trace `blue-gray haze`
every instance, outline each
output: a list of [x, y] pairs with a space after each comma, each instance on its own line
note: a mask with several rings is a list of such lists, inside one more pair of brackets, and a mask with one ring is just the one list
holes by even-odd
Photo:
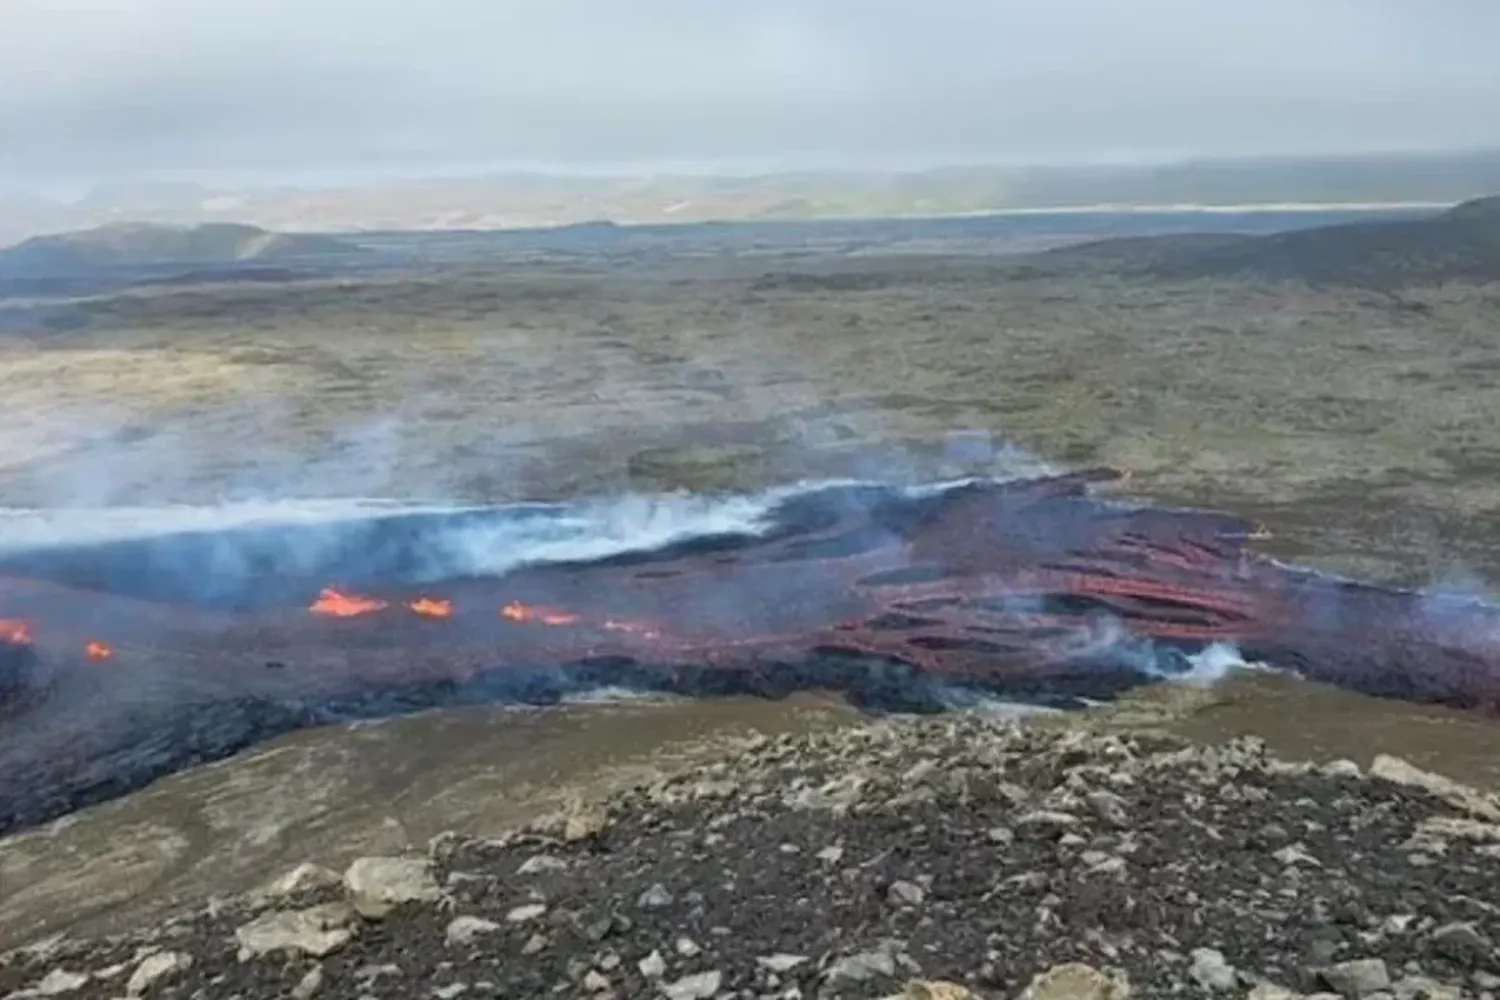
[[164, 171], [348, 175], [381, 171], [438, 172], [486, 164], [549, 164], [596, 170], [615, 164], [899, 165], [959, 161], [1062, 161], [1479, 146], [1500, 143], [1500, 0], [74, 0], [0, 1], [0, 181], [42, 182]]

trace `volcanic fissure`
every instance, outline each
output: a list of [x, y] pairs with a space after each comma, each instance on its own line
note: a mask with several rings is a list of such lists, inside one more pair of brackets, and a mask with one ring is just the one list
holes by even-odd
[[708, 531], [586, 558], [521, 560], [495, 573], [452, 557], [457, 539], [497, 546], [518, 523], [543, 534], [562, 531], [576, 511], [560, 506], [374, 516], [338, 525], [280, 525], [26, 550], [0, 557], [0, 835], [115, 796], [191, 764], [232, 754], [271, 736], [306, 726], [461, 704], [504, 702], [544, 704], [604, 686], [677, 694], [782, 696], [802, 688], [836, 689], [870, 709], [932, 711], [953, 705], [955, 691], [984, 691], [1014, 701], [1066, 708], [1184, 671], [1190, 655], [1214, 643], [1356, 690], [1493, 711], [1500, 706], [1500, 615], [1480, 601], [1435, 608], [1422, 592], [1372, 587], [1282, 565], [1249, 549], [1258, 528], [1226, 513], [1136, 506], [1094, 498], [1090, 488], [1118, 477], [1103, 469], [1038, 479], [911, 489], [838, 485], [783, 494], [754, 530]]

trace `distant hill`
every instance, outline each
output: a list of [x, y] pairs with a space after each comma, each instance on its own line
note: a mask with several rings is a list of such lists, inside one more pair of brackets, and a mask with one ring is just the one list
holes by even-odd
[[1205, 233], [1110, 239], [1058, 248], [1029, 257], [1027, 266], [1046, 272], [1093, 268], [1166, 277], [1249, 277], [1382, 287], [1460, 280], [1500, 280], [1500, 195], [1467, 201], [1433, 216], [1393, 221], [1358, 222], [1259, 235]]
[[1500, 189], [1500, 149], [1461, 152], [1190, 161], [1152, 165], [956, 166], [906, 171], [852, 168], [734, 175], [641, 173], [600, 176], [513, 173], [307, 187], [271, 186], [216, 188], [194, 183], [108, 183], [73, 201], [32, 197], [8, 199], [0, 189], [0, 240], [81, 229], [124, 218], [181, 226], [210, 222], [246, 222], [281, 232], [516, 229], [608, 221], [620, 223], [689, 223], [711, 221], [797, 221], [833, 218], [882, 218], [1088, 207], [1452, 204]]
[[169, 265], [197, 267], [269, 262], [321, 255], [357, 253], [359, 248], [336, 238], [318, 235], [277, 233], [249, 225], [230, 223], [211, 223], [189, 226], [142, 223], [117, 223], [79, 231], [30, 238], [0, 252], [0, 269], [8, 272], [63, 274], [107, 268]]

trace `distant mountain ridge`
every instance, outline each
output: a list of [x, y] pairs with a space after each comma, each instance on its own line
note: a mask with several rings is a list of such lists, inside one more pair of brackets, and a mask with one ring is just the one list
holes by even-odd
[[1058, 248], [1035, 255], [1031, 260], [1043, 269], [1097, 268], [1162, 277], [1239, 277], [1387, 287], [1458, 280], [1500, 281], [1500, 198], [1499, 194], [1470, 200], [1426, 218], [1348, 223], [1260, 235], [1204, 233], [1108, 239]]
[[459, 178], [380, 182], [319, 188], [286, 186], [219, 189], [191, 182], [146, 182], [101, 186], [74, 202], [0, 195], [0, 241], [90, 227], [125, 218], [180, 226], [209, 222], [242, 222], [284, 232], [532, 228], [596, 222], [649, 223], [724, 221], [795, 221], [822, 218], [928, 216], [1089, 207], [1120, 208], [1257, 205], [1452, 204], [1500, 189], [1500, 149], [1450, 153], [1253, 159], [1128, 166], [958, 166], [920, 170], [811, 170], [751, 175], [643, 175], [590, 176], [507, 173]]
[[279, 261], [308, 256], [359, 252], [358, 248], [330, 236], [274, 232], [251, 225], [231, 223], [211, 223], [189, 226], [148, 223], [115, 223], [89, 229], [53, 235], [34, 236], [0, 252], [0, 269], [22, 272], [66, 272], [124, 266], [182, 265], [187, 266], [222, 265], [255, 262]]

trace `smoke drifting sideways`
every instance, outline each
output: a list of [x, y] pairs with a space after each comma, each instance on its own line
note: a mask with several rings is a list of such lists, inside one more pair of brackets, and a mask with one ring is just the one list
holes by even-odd
[[[154, 601], [232, 611], [306, 606], [322, 586], [368, 587], [417, 586], [458, 579], [495, 578], [524, 567], [595, 561], [701, 539], [761, 536], [782, 504], [814, 492], [835, 495], [834, 487], [897, 482], [914, 495], [944, 491], [965, 478], [930, 481], [934, 460], [895, 448], [863, 451], [854, 469], [865, 477], [795, 482], [757, 492], [698, 495], [684, 491], [653, 495], [625, 493], [561, 503], [495, 503], [444, 499], [443, 483], [429, 484], [424, 497], [393, 497], [384, 491], [398, 478], [415, 429], [407, 413], [426, 404], [420, 399], [350, 427], [304, 461], [270, 445], [218, 456], [210, 444], [227, 423], [239, 422], [241, 437], [250, 440], [285, 418], [288, 402], [268, 399], [222, 413], [202, 429], [189, 422], [167, 423], [147, 434], [99, 430], [108, 414], [82, 414], [86, 443], [69, 461], [53, 462], [45, 485], [50, 505], [0, 509], [0, 569]], [[981, 430], [950, 433], [935, 466], [1001, 480], [1051, 473], [1049, 465]], [[711, 620], [731, 623], [766, 602], [726, 587], [724, 605], [706, 610]], [[800, 451], [799, 465], [828, 441], [826, 428], [809, 418], [784, 448]], [[1156, 653], [1122, 633], [1099, 641], [1126, 650], [1150, 673]], [[1194, 669], [1164, 651], [1158, 674], [1190, 676]], [[213, 503], [181, 502], [184, 496], [201, 495], [203, 482], [213, 482], [227, 498]], [[879, 423], [879, 414], [839, 415], [840, 422]], [[838, 601], [838, 595], [806, 594], [804, 602]], [[866, 494], [854, 488], [840, 502], [859, 504]], [[864, 425], [861, 437], [874, 437], [879, 428]], [[496, 479], [508, 475], [503, 466], [489, 470]], [[107, 618], [88, 625], [108, 630]], [[159, 500], [121, 504], [122, 498]]]
[[177, 508], [264, 504], [291, 505], [313, 500], [347, 501], [352, 498], [387, 498], [398, 481], [416, 494], [405, 499], [447, 500], [458, 477], [440, 461], [440, 452], [411, 475], [406, 468], [423, 456], [418, 451], [419, 411], [432, 402], [395, 400], [390, 409], [316, 433], [303, 428], [296, 400], [272, 393], [256, 393], [196, 410], [157, 414], [148, 420], [103, 404], [50, 407], [44, 414], [4, 414], [14, 427], [0, 465], [5, 474], [0, 501], [29, 509], [82, 512], [126, 507]]
[[[687, 538], [761, 531], [766, 512], [786, 498], [819, 486], [864, 481], [921, 487], [938, 473], [962, 473], [1003, 480], [1052, 472], [1045, 462], [982, 431], [949, 434], [938, 455], [917, 455], [905, 447], [879, 447], [843, 456], [844, 479], [797, 479], [760, 492], [700, 495], [683, 490], [649, 494], [615, 491], [566, 503], [513, 502], [524, 489], [527, 455], [507, 443], [539, 437], [535, 427], [497, 429], [485, 451], [432, 447], [452, 430], [427, 418], [440, 401], [436, 387], [413, 383], [386, 411], [350, 423], [320, 442], [294, 442], [297, 404], [291, 397], [262, 393], [194, 415], [165, 419], [146, 427], [107, 407], [59, 408], [31, 418], [30, 437], [53, 452], [24, 475], [0, 478], [0, 504], [20, 493], [25, 506], [0, 506], [0, 557], [21, 568], [31, 557], [97, 562], [92, 573], [106, 589], [147, 595], [156, 587], [159, 599], [231, 607], [252, 591], [267, 605], [295, 598], [283, 582], [326, 574], [325, 582], [418, 584], [463, 577], [494, 577], [524, 565], [582, 561], [656, 548]], [[816, 416], [784, 422], [776, 449], [791, 468], [818, 468], [820, 452], [855, 425], [862, 438], [880, 438], [879, 413], [839, 413], [836, 432]], [[120, 578], [111, 562], [142, 550], [138, 542], [181, 534], [182, 545], [155, 545], [133, 570], [150, 569], [139, 581]], [[689, 382], [705, 362], [678, 362], [681, 378]], [[691, 427], [673, 432], [691, 442]]]
[[[454, 469], [423, 479], [418, 495], [391, 496], [390, 484], [413, 482], [406, 469], [415, 437], [431, 437], [417, 425], [430, 400], [418, 394], [390, 411], [351, 425], [305, 457], [306, 452], [248, 442], [285, 440], [272, 426], [289, 419], [290, 401], [266, 397], [218, 412], [204, 427], [183, 420], [138, 433], [101, 413], [78, 415], [83, 444], [31, 488], [48, 499], [46, 505], [0, 509], [0, 558], [9, 572], [66, 567], [69, 578], [101, 589], [171, 603], [235, 610], [306, 604], [320, 585], [355, 586], [419, 585], [461, 578], [495, 578], [528, 566], [594, 561], [708, 537], [757, 537], [769, 528], [768, 514], [792, 498], [843, 483], [900, 483], [915, 493], [948, 489], [959, 479], [931, 480], [932, 459], [895, 448], [863, 452], [850, 479], [796, 481], [760, 492], [712, 495], [619, 493], [567, 503], [489, 503], [471, 496], [454, 502], [454, 481], [475, 470]], [[1137, 663], [1143, 674], [1204, 682], [1222, 677], [1238, 654], [1224, 647], [1200, 652], [1194, 660], [1136, 639], [1115, 622], [1112, 633], [1097, 636], [1097, 648]], [[980, 431], [951, 433], [937, 466], [1005, 480], [1055, 471], [1036, 457]], [[803, 466], [828, 440], [827, 428], [810, 418], [787, 447]], [[480, 459], [490, 480], [507, 481], [513, 458], [499, 445]], [[1450, 599], [1436, 594], [1423, 604], [1439, 632], [1454, 615]], [[754, 594], [740, 594], [711, 616], [727, 621], [758, 604]], [[242, 446], [225, 456], [211, 446], [231, 424]], [[879, 424], [879, 414], [840, 415], [839, 420]], [[1470, 643], [1473, 628], [1466, 622], [1449, 630]], [[224, 499], [201, 503], [206, 483]], [[878, 438], [878, 426], [864, 426], [859, 437]]]

